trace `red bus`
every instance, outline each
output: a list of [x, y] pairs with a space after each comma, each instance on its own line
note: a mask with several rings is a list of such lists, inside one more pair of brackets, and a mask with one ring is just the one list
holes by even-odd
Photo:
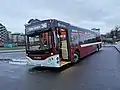
[[50, 20], [44, 20], [26, 24], [25, 26], [26, 42], [26, 55], [28, 59], [28, 63], [36, 66], [47, 67], [60, 67], [66, 64], [71, 63], [75, 63], [81, 60], [81, 58], [82, 58], [96, 51], [99, 51], [102, 45], [101, 44], [101, 40], [100, 33], [93, 30], [89, 30], [77, 27], [65, 22], [53, 19], [48, 19]]

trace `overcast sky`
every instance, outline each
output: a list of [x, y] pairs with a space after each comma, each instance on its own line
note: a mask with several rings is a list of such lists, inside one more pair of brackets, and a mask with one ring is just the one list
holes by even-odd
[[54, 18], [65, 21], [69, 22], [74, 25], [84, 28], [86, 28], [90, 29], [96, 27], [94, 28], [99, 28], [101, 29], [101, 33], [105, 33], [109, 31], [116, 25], [120, 25], [120, 0], [58, 0], [60, 1], [56, 0], [0, 0], [0, 23], [4, 24], [7, 28], [9, 31], [16, 32], [24, 32], [24, 25], [29, 19], [34, 18], [40, 19]]

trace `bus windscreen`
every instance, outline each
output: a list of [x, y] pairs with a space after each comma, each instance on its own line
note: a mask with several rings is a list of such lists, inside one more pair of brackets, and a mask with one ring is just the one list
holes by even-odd
[[52, 48], [52, 44], [51, 41], [52, 43], [51, 38], [51, 31], [46, 31], [48, 32], [43, 32], [35, 35], [29, 36], [28, 37], [28, 50], [32, 51], [31, 50], [33, 51], [38, 50], [47, 50], [51, 48]]

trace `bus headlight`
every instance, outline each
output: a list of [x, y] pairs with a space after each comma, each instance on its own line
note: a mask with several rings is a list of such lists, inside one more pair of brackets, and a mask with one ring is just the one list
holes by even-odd
[[53, 53], [50, 54], [53, 55]]

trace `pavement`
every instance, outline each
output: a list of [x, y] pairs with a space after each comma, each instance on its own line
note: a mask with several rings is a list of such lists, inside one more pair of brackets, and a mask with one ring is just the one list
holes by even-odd
[[[103, 47], [100, 51], [93, 54], [85, 58], [79, 63], [71, 67], [66, 67], [68, 68], [64, 69], [63, 70], [58, 72], [49, 70], [50, 69], [45, 70], [39, 69], [32, 69], [31, 70], [32, 66], [20, 65], [14, 65], [3, 62], [0, 62], [0, 90], [120, 90], [120, 53], [113, 47]], [[23, 58], [25, 58], [25, 53], [21, 52], [21, 54], [17, 52], [17, 53], [10, 55], [7, 57], [12, 57], [12, 55], [13, 55], [15, 59], [16, 56]], [[1, 53], [0, 55], [1, 57]]]
[[120, 52], [120, 42], [116, 44], [104, 44], [101, 46], [106, 47], [115, 47], [118, 52]]
[[106, 47], [114, 47], [116, 45], [114, 44], [104, 44], [101, 46]]
[[120, 42], [118, 42], [115, 46], [115, 47], [118, 51], [119, 53], [120, 51]]

